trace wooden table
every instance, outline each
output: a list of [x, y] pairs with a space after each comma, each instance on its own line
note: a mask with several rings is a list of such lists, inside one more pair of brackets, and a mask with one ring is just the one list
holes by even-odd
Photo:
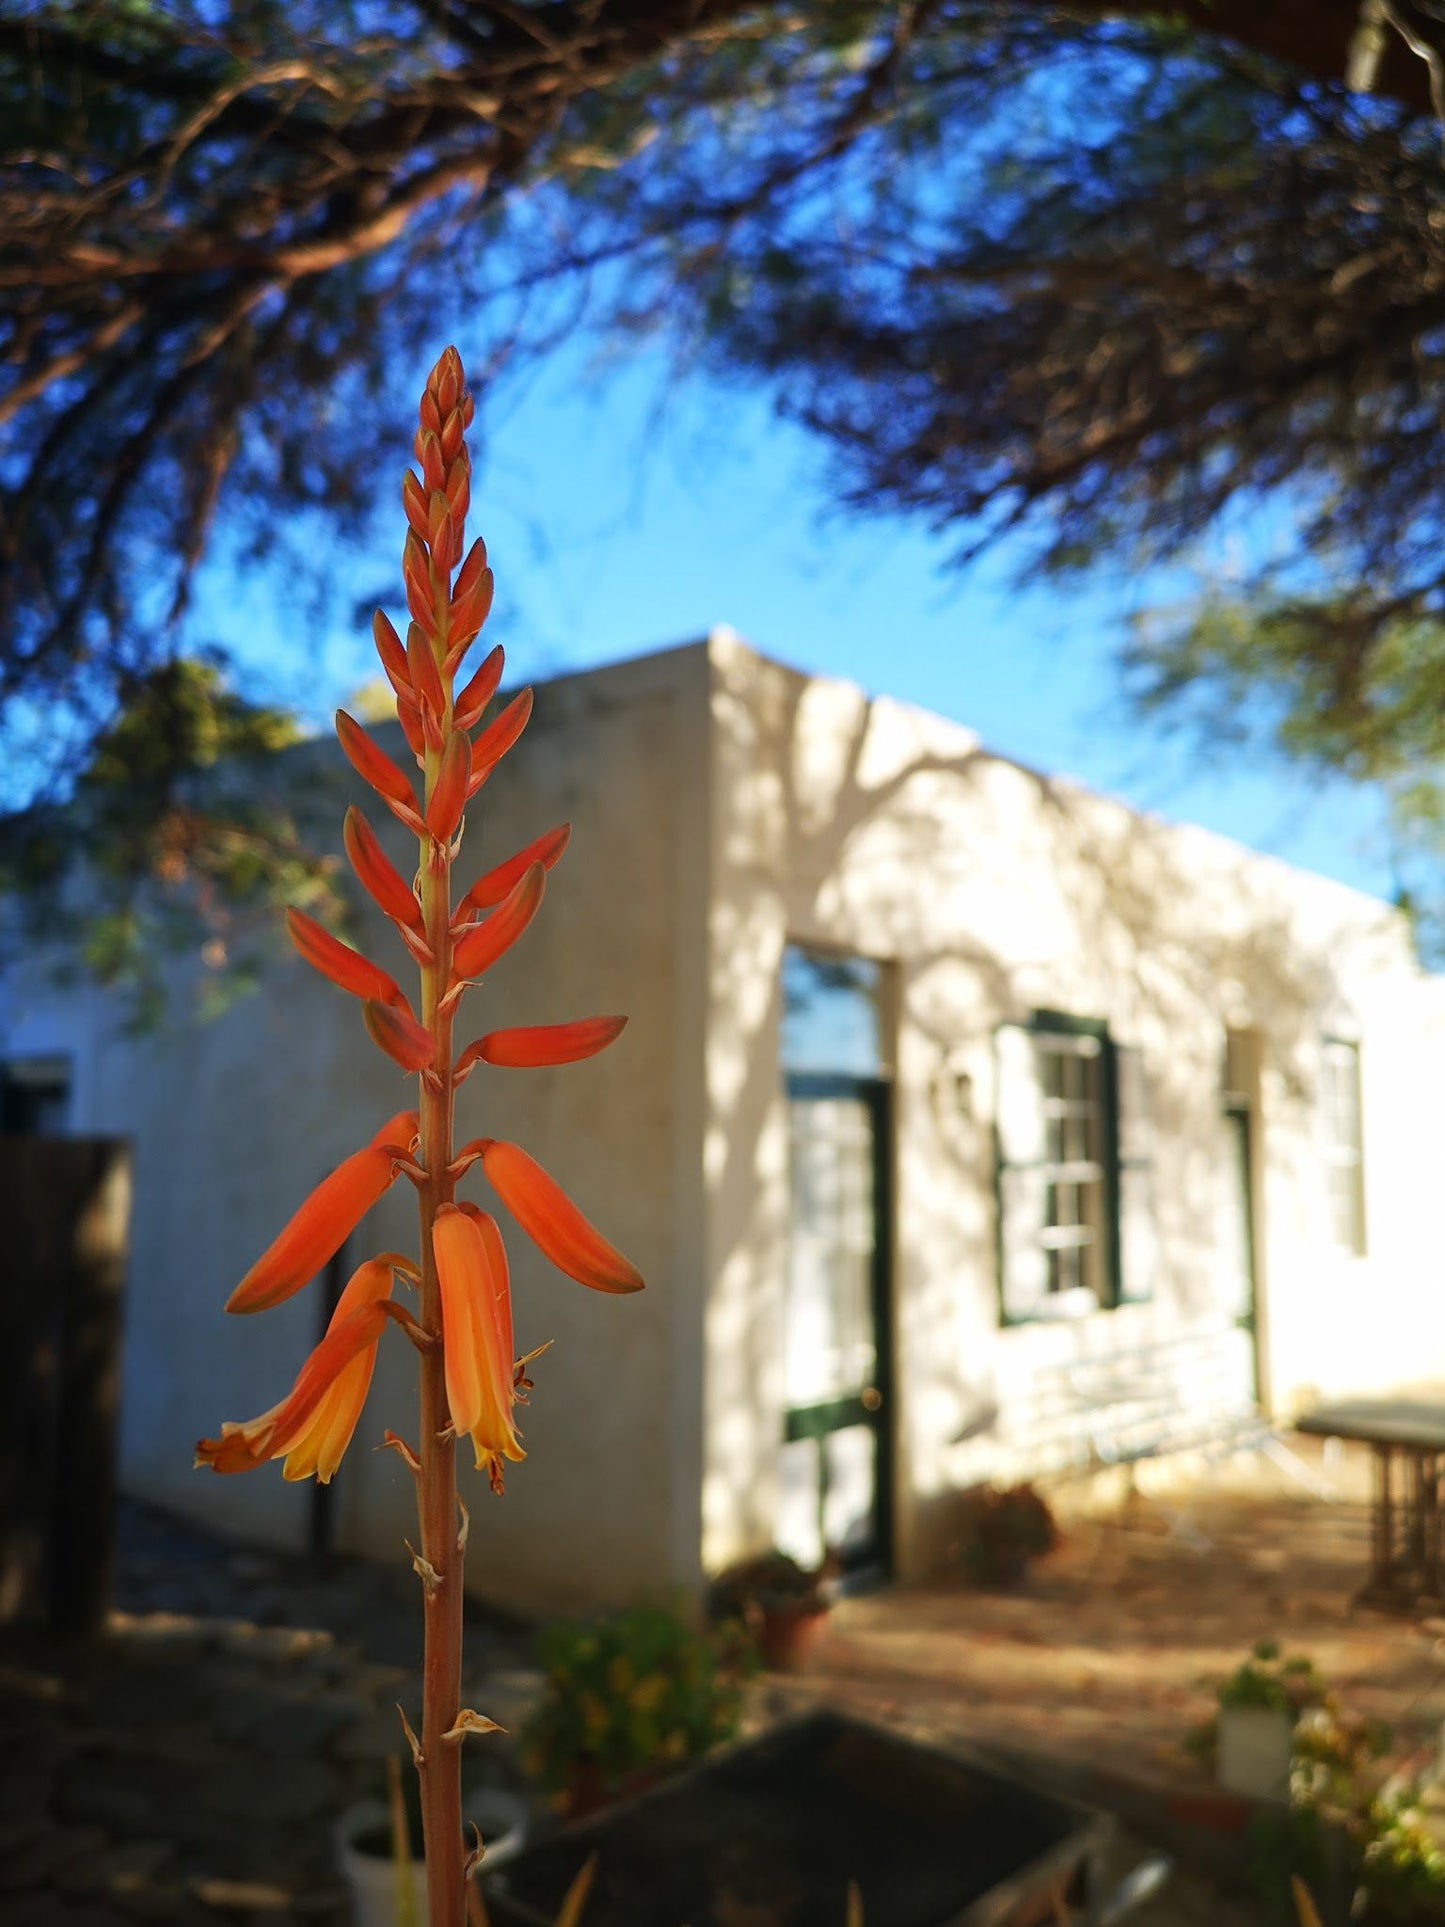
[[1445, 1563], [1442, 1559], [1442, 1474], [1445, 1470], [1445, 1403], [1390, 1398], [1349, 1400], [1320, 1408], [1296, 1420], [1296, 1429], [1302, 1433], [1357, 1442], [1370, 1446], [1374, 1461], [1370, 1577], [1357, 1596], [1361, 1602], [1401, 1611], [1445, 1605]]

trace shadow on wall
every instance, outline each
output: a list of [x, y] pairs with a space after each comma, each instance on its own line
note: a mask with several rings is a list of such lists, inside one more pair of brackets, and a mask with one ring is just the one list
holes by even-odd
[[[1359, 898], [1192, 829], [1170, 825], [990, 755], [957, 727], [837, 683], [815, 682], [727, 645], [715, 660], [716, 797], [707, 1163], [714, 1296], [708, 1322], [710, 1428], [705, 1477], [705, 1543], [710, 1564], [768, 1543], [775, 1511], [788, 1206], [786, 1123], [778, 1058], [781, 956], [788, 940], [834, 946], [897, 964], [895, 1317], [898, 1373], [908, 1390], [898, 1440], [899, 1487], [921, 1498], [986, 1474], [996, 1416], [1013, 1402], [1013, 1381], [1071, 1356], [1146, 1343], [1210, 1320], [1224, 1324], [1213, 1271], [1223, 1138], [1223, 1058], [1226, 1026], [1259, 1027], [1271, 1076], [1271, 1132], [1310, 1098], [1306, 1069], [1324, 1012], [1349, 1008], [1351, 981], [1372, 962], [1406, 963], [1409, 944], [1393, 911], [1362, 920]], [[1010, 1329], [999, 1342], [992, 1167], [992, 1044], [995, 1027], [1041, 1007], [1107, 1020], [1114, 1040], [1138, 1048], [1149, 1069], [1158, 1265], [1149, 1303], [1125, 1305], [1101, 1318]], [[995, 1369], [1011, 1349], [1019, 1370]]]

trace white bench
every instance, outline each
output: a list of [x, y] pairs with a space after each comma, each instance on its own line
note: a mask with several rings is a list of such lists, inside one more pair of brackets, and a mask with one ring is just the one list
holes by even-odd
[[[1259, 1452], [1315, 1496], [1332, 1497], [1324, 1482], [1290, 1449], [1256, 1401], [1241, 1371], [1238, 1333], [1225, 1328], [1191, 1333], [1132, 1349], [1069, 1360], [1035, 1374], [1033, 1425], [1041, 1438], [1053, 1436], [1053, 1457], [1060, 1470], [1087, 1471], [1122, 1468], [1184, 1452], [1196, 1453], [1212, 1466], [1244, 1452]], [[1210, 1542], [1177, 1511], [1172, 1514], [1174, 1533], [1203, 1550]]]

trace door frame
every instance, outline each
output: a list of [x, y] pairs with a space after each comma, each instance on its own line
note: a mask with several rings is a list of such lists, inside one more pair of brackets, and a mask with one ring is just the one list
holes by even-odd
[[[859, 1099], [867, 1108], [873, 1135], [873, 1212], [874, 1234], [870, 1281], [875, 1345], [874, 1385], [882, 1400], [878, 1409], [870, 1411], [859, 1398], [844, 1397], [813, 1406], [783, 1409], [783, 1443], [822, 1436], [857, 1422], [871, 1425], [875, 1438], [874, 1547], [844, 1560], [844, 1573], [861, 1581], [892, 1578], [895, 1568], [894, 1522], [895, 1398], [893, 1323], [893, 1086], [887, 1078], [842, 1073], [789, 1071], [784, 1074], [785, 1099]], [[790, 1193], [788, 1235], [791, 1243], [793, 1219]], [[820, 1453], [820, 1469], [827, 1464]]]

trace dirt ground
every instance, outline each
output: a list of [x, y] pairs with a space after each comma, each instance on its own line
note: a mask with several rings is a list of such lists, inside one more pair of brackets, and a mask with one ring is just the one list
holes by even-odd
[[[229, 1544], [134, 1506], [123, 1514], [119, 1608], [104, 1642], [72, 1652], [9, 1636], [0, 1643], [0, 1922], [5, 1927], [123, 1927], [131, 1920], [170, 1920], [182, 1927], [342, 1927], [347, 1911], [328, 1858], [331, 1826], [341, 1806], [374, 1783], [379, 1756], [397, 1748], [394, 1702], [414, 1690], [418, 1614], [407, 1577], [342, 1559], [322, 1567]], [[1198, 1819], [1213, 1798], [1207, 1773], [1182, 1747], [1185, 1732], [1208, 1715], [1213, 1685], [1263, 1636], [1309, 1654], [1350, 1704], [1390, 1721], [1402, 1756], [1431, 1754], [1445, 1710], [1445, 1626], [1388, 1617], [1350, 1604], [1365, 1572], [1368, 1532], [1362, 1464], [1345, 1464], [1334, 1504], [1284, 1488], [1273, 1471], [1240, 1483], [1212, 1474], [1181, 1491], [1066, 1520], [1063, 1546], [1017, 1591], [985, 1592], [951, 1581], [851, 1597], [837, 1604], [810, 1675], [764, 1677], [754, 1691], [754, 1724], [824, 1700], [925, 1738], [1000, 1750], [1041, 1779], [1124, 1817], [1119, 1874], [1151, 1849], [1139, 1797]], [[1228, 1895], [1207, 1855], [1180, 1864], [1165, 1893], [1129, 1917], [1132, 1927], [1250, 1927], [1258, 1912]], [[477, 1615], [469, 1633], [471, 1702], [497, 1713], [509, 1693], [520, 1709], [536, 1687], [526, 1631]], [[499, 1746], [494, 1768], [504, 1780], [516, 1771]]]
[[812, 1685], [831, 1698], [883, 1718], [945, 1723], [982, 1741], [1074, 1759], [1095, 1771], [1191, 1789], [1207, 1784], [1203, 1770], [1180, 1743], [1187, 1732], [1211, 1715], [1213, 1686], [1263, 1637], [1310, 1656], [1347, 1704], [1390, 1723], [1400, 1758], [1433, 1755], [1445, 1712], [1445, 1622], [1393, 1616], [1352, 1603], [1367, 1570], [1369, 1533], [1365, 1454], [1337, 1461], [1330, 1475], [1333, 1503], [1310, 1495], [1256, 1464], [1152, 1497], [1141, 1495], [1096, 1517], [1064, 1519], [1062, 1545], [1016, 1590], [989, 1593], [955, 1581], [889, 1590], [842, 1601], [830, 1621]]

